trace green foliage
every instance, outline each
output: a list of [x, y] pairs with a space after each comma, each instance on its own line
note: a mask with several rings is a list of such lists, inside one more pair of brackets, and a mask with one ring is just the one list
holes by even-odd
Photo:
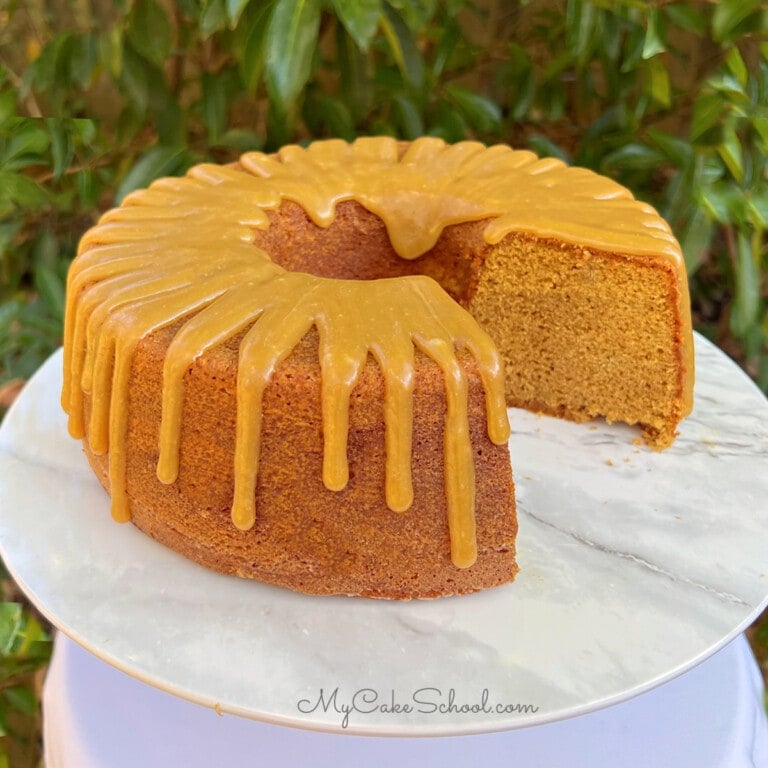
[[[656, 206], [670, 222], [682, 244], [691, 283], [697, 328], [734, 350], [764, 390], [768, 389], [768, 304], [766, 300], [766, 223], [768, 219], [768, 44], [760, 42], [768, 31], [768, 5], [756, 1], [728, 0], [718, 3], [656, 3], [634, 0], [613, 3], [568, 0], [565, 15], [555, 15], [546, 3], [526, 45], [512, 39], [508, 59], [498, 72], [495, 95], [515, 123], [510, 125], [538, 152], [556, 155], [615, 177]], [[547, 58], [538, 61], [542, 47], [547, 51]]]
[[[112, 182], [115, 172], [98, 167], [98, 156], [94, 154], [97, 132], [93, 122], [82, 120], [35, 119], [6, 116], [0, 123], [0, 369], [6, 378], [27, 378], [59, 344], [63, 316], [66, 269], [73, 255], [80, 228], [94, 221], [94, 206], [99, 202], [96, 188]], [[81, 164], [81, 157], [89, 157], [90, 164]]]
[[[37, 735], [39, 728], [39, 703], [34, 674], [45, 666], [50, 658], [52, 644], [49, 637], [37, 619], [19, 603], [3, 602], [0, 606], [0, 767], [6, 761], [5, 765], [34, 764], [39, 750]], [[3, 746], [3, 741], [12, 743], [13, 752], [18, 762], [11, 763], [10, 757]]]
[[105, 21], [96, 1], [71, 3], [71, 19], [53, 12], [53, 0], [9, 4], [8, 22], [0, 32], [0, 378], [26, 377], [58, 343], [64, 275], [79, 235], [103, 208], [161, 175], [183, 173], [194, 161], [229, 161], [242, 152], [314, 137], [381, 133], [407, 138], [429, 133], [453, 141], [471, 137], [520, 145], [610, 174], [659, 208], [679, 235], [689, 272], [698, 327], [735, 353], [764, 388], [768, 388], [768, 324], [765, 235], [768, 218], [768, 42], [768, 4], [759, 0], [655, 3], [650, 0], [535, 0], [508, 4], [451, 0], [127, 0], [114, 4]]
[[4, 716], [8, 709], [16, 709], [26, 714], [32, 714], [29, 694], [19, 692], [18, 678], [37, 669], [50, 658], [51, 648], [50, 639], [38, 621], [18, 603], [4, 602], [0, 605], [0, 728], [4, 728]]

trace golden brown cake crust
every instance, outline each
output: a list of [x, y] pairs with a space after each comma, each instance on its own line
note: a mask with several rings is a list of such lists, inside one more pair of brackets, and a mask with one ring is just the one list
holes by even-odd
[[[470, 378], [470, 422], [476, 469], [478, 562], [468, 570], [452, 565], [445, 510], [442, 427], [445, 408], [442, 374], [434, 363], [419, 356], [414, 401], [414, 504], [406, 513], [389, 511], [383, 499], [384, 436], [381, 409], [384, 387], [376, 365], [369, 363], [352, 395], [349, 450], [350, 482], [342, 492], [327, 491], [321, 480], [322, 444], [316, 334], [310, 334], [276, 372], [265, 397], [263, 433], [264, 446], [259, 475], [256, 525], [246, 532], [235, 529], [230, 517], [235, 421], [234, 399], [236, 359], [236, 340], [200, 358], [187, 373], [180, 474], [174, 485], [162, 485], [155, 475], [162, 365], [175, 329], [169, 328], [144, 340], [136, 351], [130, 384], [127, 487], [133, 523], [166, 546], [211, 569], [315, 594], [351, 594], [383, 598], [426, 598], [470, 592], [509, 582], [517, 572], [514, 541], [517, 529], [508, 447], [495, 445], [487, 438], [482, 386], [469, 357], [463, 359]], [[85, 440], [85, 451], [102, 484], [108, 489], [107, 458], [94, 455]]]

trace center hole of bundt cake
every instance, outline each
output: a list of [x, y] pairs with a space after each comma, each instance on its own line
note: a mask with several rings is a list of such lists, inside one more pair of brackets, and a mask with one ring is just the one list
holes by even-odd
[[290, 271], [305, 272], [321, 277], [340, 279], [369, 280], [419, 274], [431, 276], [455, 299], [463, 304], [468, 303], [474, 293], [487, 246], [482, 236], [483, 222], [473, 222], [447, 227], [434, 247], [416, 260], [407, 260], [398, 256], [391, 244], [384, 222], [355, 201], [347, 201], [337, 204], [335, 219], [329, 227], [323, 228], [314, 224], [300, 205], [285, 200], [279, 209], [269, 213], [270, 225], [268, 229], [256, 231], [254, 244], [267, 252], [275, 263]]

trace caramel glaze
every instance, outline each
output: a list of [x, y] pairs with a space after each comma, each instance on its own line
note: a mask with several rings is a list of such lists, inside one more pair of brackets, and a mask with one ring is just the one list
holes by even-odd
[[[164, 178], [129, 196], [84, 236], [68, 276], [62, 400], [72, 437], [88, 437], [94, 454], [108, 453], [113, 518], [123, 522], [130, 518], [125, 488], [127, 391], [132, 355], [141, 337], [184, 319], [165, 360], [158, 479], [166, 484], [176, 481], [185, 374], [195, 358], [244, 331], [238, 357], [235, 480], [232, 520], [243, 531], [255, 524], [262, 395], [274, 371], [313, 326], [319, 332], [324, 447], [323, 482], [330, 491], [343, 489], [348, 481], [347, 446], [349, 397], [369, 353], [377, 361], [385, 381], [386, 500], [390, 509], [402, 513], [412, 504], [411, 448], [414, 347], [430, 357], [443, 371], [448, 405], [445, 426], [445, 479], [452, 562], [462, 569], [475, 563], [474, 474], [467, 418], [467, 382], [455, 350], [466, 349], [476, 358], [486, 394], [488, 434], [493, 443], [503, 444], [509, 436], [501, 362], [491, 338], [430, 277], [412, 276], [365, 281], [324, 278], [283, 269], [253, 245], [254, 230], [269, 227], [268, 213], [287, 199], [299, 203], [319, 227], [331, 225], [337, 202], [353, 199], [383, 219], [395, 251], [404, 259], [414, 259], [432, 248], [446, 225], [488, 219], [484, 238], [493, 245], [512, 232], [528, 232], [614, 252], [651, 255], [674, 262], [681, 277], [681, 301], [688, 301], [679, 247], [668, 227], [650, 207], [633, 199], [630, 192], [604, 177], [507, 147], [467, 142], [449, 145], [435, 138], [418, 139], [403, 149], [393, 138], [361, 138], [351, 144], [338, 140], [315, 142], [308, 147], [286, 146], [274, 156], [248, 152], [237, 167], [197, 165], [183, 178]], [[692, 353], [686, 350], [684, 392], [691, 393]], [[84, 424], [84, 392], [92, 398], [90, 424]]]

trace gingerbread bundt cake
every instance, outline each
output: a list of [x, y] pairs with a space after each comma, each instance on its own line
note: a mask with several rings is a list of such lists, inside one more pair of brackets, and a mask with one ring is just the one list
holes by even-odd
[[113, 517], [132, 521], [160, 542], [211, 568], [311, 593], [407, 598], [470, 592], [514, 579], [516, 523], [505, 402], [581, 420], [597, 416], [639, 424], [648, 443], [661, 449], [673, 440], [677, 423], [690, 410], [693, 369], [687, 287], [679, 247], [664, 221], [610, 179], [523, 151], [427, 138], [405, 145], [384, 137], [285, 147], [274, 156], [249, 152], [234, 166], [197, 165], [182, 179], [163, 179], [128, 197], [84, 236], [68, 278], [62, 401], [73, 437], [83, 438], [87, 457], [112, 497]]

